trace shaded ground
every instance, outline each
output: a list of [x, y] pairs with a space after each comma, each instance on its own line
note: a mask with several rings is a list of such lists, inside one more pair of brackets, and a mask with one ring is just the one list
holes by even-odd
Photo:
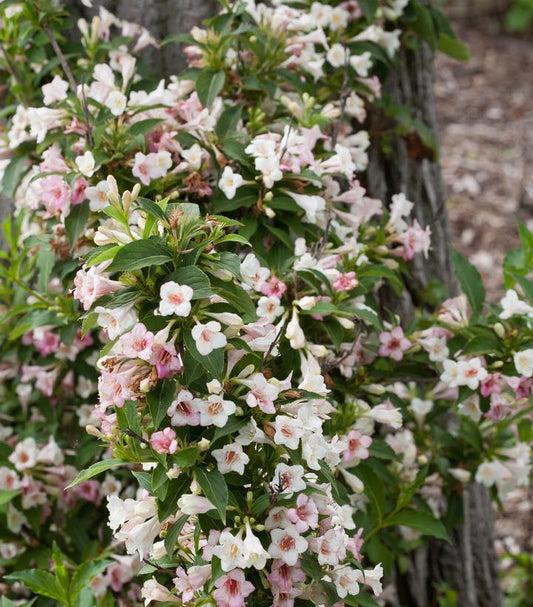
[[471, 60], [465, 64], [440, 55], [437, 62], [437, 100], [441, 131], [441, 158], [444, 180], [447, 188], [448, 206], [455, 246], [477, 266], [485, 281], [490, 300], [495, 300], [501, 293], [501, 264], [505, 251], [518, 243], [515, 220], [517, 216], [533, 229], [533, 42], [514, 38], [503, 34], [492, 34], [464, 26], [456, 26], [458, 36], [470, 46]]

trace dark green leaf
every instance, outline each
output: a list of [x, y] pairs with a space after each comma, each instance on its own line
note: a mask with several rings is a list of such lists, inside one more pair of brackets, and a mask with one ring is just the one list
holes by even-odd
[[183, 515], [179, 518], [168, 528], [164, 542], [165, 548], [169, 556], [172, 555], [175, 547], [176, 541], [183, 527], [188, 520], [190, 515]]
[[438, 42], [438, 50], [455, 59], [466, 62], [470, 60], [470, 54], [467, 45], [460, 41], [446, 34], [440, 34]]
[[65, 229], [72, 247], [75, 245], [79, 237], [85, 228], [90, 214], [89, 201], [85, 201], [78, 205], [72, 206], [69, 214], [65, 219]]
[[21, 181], [24, 174], [30, 166], [27, 163], [28, 159], [23, 156], [19, 156], [12, 159], [5, 170], [2, 180], [1, 189], [2, 193], [6, 198], [11, 199], [13, 198], [16, 190]]
[[145, 135], [149, 133], [156, 128], [159, 124], [163, 122], [163, 119], [159, 118], [149, 118], [133, 123], [128, 129], [128, 134], [134, 137], [141, 135]]
[[146, 397], [148, 407], [153, 423], [155, 429], [158, 429], [165, 417], [168, 409], [174, 397], [175, 391], [175, 383], [170, 380], [164, 380], [159, 382], [155, 388], [149, 392]]
[[210, 297], [212, 293], [208, 276], [196, 266], [185, 266], [180, 268], [166, 277], [165, 278], [165, 282], [170, 281], [174, 281], [181, 285], [187, 285], [193, 289], [193, 299], [200, 299]]
[[28, 589], [37, 594], [51, 598], [63, 604], [68, 605], [69, 599], [66, 592], [62, 587], [56, 577], [45, 571], [34, 569], [21, 571], [4, 576], [4, 580], [14, 580], [21, 581]]
[[76, 477], [66, 488], [67, 489], [71, 488], [86, 480], [92, 478], [97, 475], [114, 467], [125, 464], [122, 460], [118, 459], [107, 459], [95, 463], [88, 468], [80, 472]]
[[220, 348], [213, 350], [209, 355], [203, 355], [198, 352], [194, 339], [190, 331], [184, 331], [184, 341], [186, 349], [195, 360], [201, 364], [206, 371], [210, 374], [211, 378], [215, 378], [222, 380], [224, 365], [224, 348]]
[[414, 529], [425, 535], [432, 536], [450, 542], [448, 534], [442, 522], [437, 519], [427, 512], [414, 510], [403, 510], [390, 517], [386, 521], [386, 526], [406, 526]]
[[472, 311], [474, 320], [478, 317], [482, 310], [485, 299], [485, 289], [482, 280], [478, 271], [470, 262], [457, 251], [453, 248], [452, 253], [452, 261], [459, 281], [462, 289], [469, 301]]
[[172, 260], [173, 257], [171, 251], [165, 246], [156, 240], [152, 239], [142, 240], [134, 241], [125, 245], [121, 249], [116, 255], [111, 265], [109, 266], [108, 271], [112, 272], [119, 271], [130, 271], [150, 266], [162, 265]]
[[192, 467], [196, 462], [200, 453], [199, 447], [190, 446], [182, 449], [176, 452], [173, 457], [173, 461], [181, 468]]
[[207, 69], [202, 71], [196, 82], [196, 91], [200, 100], [200, 101], [205, 108], [209, 108], [224, 86], [226, 76], [224, 71], [215, 72], [212, 70]]
[[209, 471], [199, 468], [195, 472], [196, 479], [206, 498], [216, 507], [221, 519], [224, 524], [226, 523], [226, 512], [228, 501], [228, 489], [223, 475], [216, 469]]
[[234, 133], [241, 117], [243, 106], [240, 104], [228, 107], [224, 110], [219, 119], [215, 128], [216, 133], [220, 139], [226, 138]]

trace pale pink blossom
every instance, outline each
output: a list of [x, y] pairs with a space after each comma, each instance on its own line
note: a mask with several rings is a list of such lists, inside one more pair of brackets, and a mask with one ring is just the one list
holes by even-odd
[[351, 462], [355, 459], [363, 460], [369, 458], [369, 453], [368, 449], [372, 443], [372, 437], [361, 434], [358, 430], [351, 430], [344, 439], [348, 446], [344, 452], [342, 458], [344, 462]]
[[191, 566], [185, 571], [182, 566], [176, 569], [176, 576], [173, 580], [176, 588], [180, 594], [183, 602], [187, 603], [193, 600], [194, 594], [197, 590], [201, 589], [211, 576], [211, 568], [208, 564], [201, 566]]
[[246, 580], [244, 573], [241, 569], [234, 569], [216, 580], [215, 584], [216, 590], [212, 593], [217, 603], [217, 607], [244, 607], [245, 603], [244, 599], [250, 595], [255, 589], [252, 583]]
[[75, 288], [73, 294], [74, 298], [78, 300], [82, 303], [84, 310], [89, 310], [92, 305], [99, 297], [123, 288], [122, 283], [115, 281], [109, 279], [108, 275], [97, 266], [93, 266], [87, 270], [85, 267], [79, 270], [76, 275], [74, 281]]
[[403, 353], [411, 347], [411, 343], [404, 335], [403, 329], [399, 326], [394, 328], [389, 332], [384, 332], [380, 333], [379, 338], [381, 344], [379, 348], [379, 356], [389, 357], [397, 361], [403, 360]]
[[152, 332], [148, 331], [143, 323], [137, 323], [132, 329], [120, 337], [119, 342], [122, 348], [123, 355], [127, 358], [138, 358], [145, 361], [151, 360], [152, 352], [152, 347], [154, 340], [154, 336]]
[[295, 529], [300, 533], [304, 533], [310, 529], [314, 529], [318, 527], [318, 510], [316, 505], [312, 498], [302, 493], [297, 496], [296, 507], [288, 509], [287, 516], [291, 522], [295, 525]]
[[191, 308], [191, 300], [193, 296], [193, 289], [187, 285], [180, 285], [172, 280], [163, 284], [160, 289], [160, 296], [161, 300], [159, 306], [159, 314], [165, 316], [176, 315], [182, 317], [186, 317], [190, 314]]
[[219, 322], [215, 321], [210, 321], [205, 324], [198, 323], [194, 326], [191, 332], [192, 336], [195, 341], [196, 347], [199, 353], [206, 356], [216, 349], [222, 348], [226, 346], [227, 342], [226, 336], [221, 331], [221, 326]]
[[295, 526], [289, 526], [282, 529], [274, 529], [270, 532], [272, 541], [268, 549], [268, 551], [272, 558], [281, 560], [290, 566], [296, 565], [300, 554], [304, 553], [308, 548], [308, 543], [306, 539], [299, 534]]
[[172, 428], [168, 427], [160, 431], [154, 432], [150, 438], [150, 445], [155, 452], [162, 454], [172, 454], [176, 452], [178, 445], [176, 439], [176, 434]]
[[180, 390], [175, 400], [172, 402], [167, 411], [167, 415], [171, 418], [171, 424], [174, 426], [184, 426], [188, 425], [192, 426], [196, 426], [200, 424], [200, 413], [196, 406], [192, 393], [187, 390]]

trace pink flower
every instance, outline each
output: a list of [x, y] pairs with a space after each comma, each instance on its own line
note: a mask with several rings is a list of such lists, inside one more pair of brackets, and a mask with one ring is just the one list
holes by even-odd
[[171, 424], [174, 426], [186, 426], [184, 425], [196, 426], [200, 424], [200, 413], [194, 402], [194, 398], [191, 392], [187, 390], [180, 390], [175, 400], [171, 404], [167, 411], [167, 415], [171, 418]]
[[78, 271], [75, 277], [74, 282], [75, 288], [73, 294], [74, 298], [80, 301], [85, 311], [89, 310], [92, 305], [97, 299], [105, 294], [121, 289], [124, 286], [119, 282], [110, 280], [107, 274], [98, 266], [93, 266], [87, 270], [83, 268]]
[[346, 291], [356, 287], [359, 283], [355, 277], [355, 272], [351, 271], [346, 273], [340, 274], [336, 281], [333, 284], [333, 288], [339, 291]]
[[294, 584], [304, 581], [306, 576], [300, 567], [300, 560], [297, 561], [295, 565], [291, 567], [281, 560], [274, 560], [271, 573], [267, 576], [268, 580], [273, 587], [272, 589], [274, 594], [287, 593], [291, 592]]
[[508, 377], [505, 377], [505, 381], [514, 392], [517, 399], [528, 398], [531, 391], [531, 387], [533, 383], [533, 379], [524, 377], [517, 377], [512, 376]]
[[177, 577], [173, 579], [176, 588], [181, 595], [182, 600], [185, 604], [193, 600], [195, 591], [201, 588], [211, 576], [211, 568], [208, 564], [204, 566], [192, 566], [186, 571], [181, 567], [175, 570]]
[[138, 358], [146, 361], [150, 360], [152, 353], [152, 345], [154, 341], [154, 336], [152, 332], [148, 331], [143, 323], [137, 323], [131, 330], [120, 337], [119, 342], [121, 344], [124, 356], [128, 358]]
[[357, 458], [358, 459], [367, 459], [369, 455], [368, 447], [372, 444], [372, 439], [370, 436], [362, 435], [359, 431], [351, 430], [344, 440], [348, 445], [347, 449], [343, 453], [343, 462], [350, 462]]
[[71, 190], [68, 184], [58, 175], [51, 175], [40, 180], [39, 184], [41, 188], [41, 201], [46, 210], [45, 218], [55, 217], [61, 215], [66, 215], [70, 205]]
[[150, 444], [153, 450], [161, 454], [165, 454], [169, 453], [172, 454], [176, 452], [177, 448], [176, 434], [172, 428], [168, 427], [163, 430], [155, 432], [150, 436]]
[[268, 297], [274, 296], [281, 300], [282, 296], [287, 290], [287, 285], [283, 282], [279, 280], [276, 276], [273, 276], [267, 280], [269, 281], [263, 282], [260, 286], [260, 292]]
[[501, 393], [502, 389], [500, 382], [501, 377], [501, 373], [495, 373], [489, 375], [481, 381], [481, 389], [480, 389], [482, 396], [488, 396], [492, 394], [497, 394]]
[[415, 218], [413, 225], [407, 228], [407, 230], [396, 238], [396, 241], [402, 245], [398, 250], [398, 251], [406, 261], [413, 259], [416, 254], [423, 253], [426, 258], [429, 252], [431, 231], [428, 225], [424, 231], [416, 219]]
[[78, 205], [82, 203], [86, 198], [85, 192], [87, 187], [89, 184], [87, 180], [83, 177], [79, 177], [74, 183], [74, 188], [72, 191], [70, 201], [72, 205]]
[[213, 598], [217, 601], [217, 607], [245, 607], [244, 599], [252, 593], [255, 588], [251, 582], [245, 580], [244, 572], [240, 569], [233, 569], [232, 571], [216, 580], [215, 585], [216, 589], [213, 594]]
[[492, 393], [490, 400], [490, 406], [489, 410], [485, 413], [485, 417], [489, 418], [495, 423], [497, 423], [506, 417], [510, 410], [510, 405], [509, 401], [497, 393]]
[[389, 357], [397, 361], [402, 360], [404, 351], [408, 350], [411, 346], [410, 342], [404, 335], [403, 329], [398, 326], [393, 329], [389, 332], [383, 332], [378, 336], [381, 343], [379, 350], [379, 356]]
[[362, 558], [360, 552], [364, 543], [364, 541], [361, 537], [364, 528], [360, 528], [354, 536], [349, 538], [346, 544], [346, 548], [352, 553], [354, 557], [357, 561], [361, 562]]
[[168, 336], [170, 327], [168, 326], [156, 334], [153, 341], [151, 355], [149, 362], [156, 367], [157, 373], [159, 379], [168, 378], [172, 377], [175, 373], [179, 372], [183, 367], [181, 359], [176, 350], [174, 343], [175, 337], [168, 341]]
[[288, 509], [287, 516], [291, 522], [295, 524], [296, 530], [300, 533], [304, 533], [309, 529], [315, 529], [318, 525], [318, 510], [316, 505], [312, 498], [302, 493], [298, 495], [295, 508]]

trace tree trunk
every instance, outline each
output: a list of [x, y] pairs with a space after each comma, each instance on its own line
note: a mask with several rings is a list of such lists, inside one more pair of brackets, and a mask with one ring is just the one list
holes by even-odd
[[[434, 540], [414, 553], [408, 573], [396, 575], [396, 598], [389, 603], [397, 607], [432, 607], [437, 605], [438, 585], [444, 585], [457, 592], [457, 607], [502, 607], [502, 598], [498, 580], [497, 563], [494, 547], [494, 530], [491, 500], [485, 487], [473, 482], [466, 487], [463, 496], [464, 521], [452, 534], [452, 544]], [[414, 305], [420, 303], [419, 296], [435, 278], [442, 282], [451, 296], [458, 292], [450, 258], [450, 237], [447, 216], [443, 205], [445, 200], [439, 164], [424, 158], [411, 159], [406, 141], [400, 138], [393, 140], [391, 155], [384, 155], [378, 138], [372, 142], [367, 180], [368, 192], [372, 196], [389, 202], [394, 193], [403, 192], [414, 204], [414, 214], [422, 226], [430, 225], [432, 230], [432, 248], [428, 259], [418, 256], [410, 265], [412, 276], [400, 299], [389, 291], [384, 293], [382, 301], [386, 306], [394, 308], [404, 318], [411, 316]], [[429, 48], [423, 44], [418, 50], [401, 49], [398, 68], [392, 70], [384, 89], [394, 103], [408, 106], [416, 119], [420, 120], [430, 127], [434, 133], [438, 133], [433, 86], [433, 57]], [[371, 127], [381, 121], [380, 116], [372, 116]]]

